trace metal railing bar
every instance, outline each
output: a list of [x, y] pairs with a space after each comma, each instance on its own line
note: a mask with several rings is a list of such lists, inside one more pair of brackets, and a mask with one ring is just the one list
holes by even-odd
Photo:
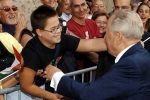
[[[92, 80], [92, 72], [97, 69], [97, 66], [91, 67], [90, 68], [82, 69], [82, 70], [77, 70], [78, 71], [70, 72], [65, 74], [65, 76], [72, 76], [75, 81], [76, 75], [79, 75], [82, 74], [82, 82], [84, 82], [84, 77], [85, 75], [84, 75], [86, 72], [90, 72], [90, 82]], [[15, 86], [15, 87], [7, 88], [0, 91], [0, 94], [4, 94], [4, 98], [5, 98], [5, 100], [7, 100], [7, 94], [15, 91], [18, 91], [18, 99], [21, 100], [21, 90], [20, 90], [20, 86], [19, 85]], [[18, 90], [19, 90], [19, 91]]]
[[72, 72], [66, 73], [65, 76], [73, 76], [77, 75], [91, 71], [93, 71], [97, 69], [97, 66], [93, 66], [95, 67], [86, 68], [86, 69], [79, 70]]

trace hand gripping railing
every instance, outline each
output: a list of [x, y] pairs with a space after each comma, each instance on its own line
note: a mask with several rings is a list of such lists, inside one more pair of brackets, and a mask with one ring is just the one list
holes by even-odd
[[[95, 67], [86, 68], [86, 69], [79, 70], [72, 72], [66, 73], [65, 76], [70, 76], [74, 78], [72, 79], [75, 79], [76, 75], [80, 75], [81, 73], [82, 77], [82, 82], [84, 82], [84, 74], [88, 72], [90, 73], [90, 82], [92, 79], [92, 72], [97, 69], [97, 66], [93, 66]], [[18, 91], [18, 95], [19, 93], [18, 97], [19, 95], [18, 100], [21, 100], [20, 90], [20, 86], [18, 85], [14, 87], [13, 87], [0, 90], [0, 95], [4, 95], [5, 100], [8, 100], [6, 99], [7, 97], [6, 98], [7, 94], [15, 91]]]

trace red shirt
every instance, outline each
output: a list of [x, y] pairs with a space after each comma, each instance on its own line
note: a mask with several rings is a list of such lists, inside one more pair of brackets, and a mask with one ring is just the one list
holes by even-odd
[[94, 21], [90, 19], [85, 19], [85, 25], [81, 25], [77, 23], [71, 18], [67, 23], [68, 30], [70, 31], [77, 36], [83, 39], [91, 39], [103, 36], [100, 34], [100, 33], [98, 28], [95, 22], [96, 21]]

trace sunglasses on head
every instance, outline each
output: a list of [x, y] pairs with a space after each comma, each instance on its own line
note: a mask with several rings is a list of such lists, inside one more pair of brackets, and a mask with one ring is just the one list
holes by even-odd
[[14, 6], [10, 8], [10, 7], [7, 6], [1, 9], [0, 10], [5, 10], [3, 11], [8, 12], [12, 9], [13, 11], [17, 11], [18, 9], [18, 7]]

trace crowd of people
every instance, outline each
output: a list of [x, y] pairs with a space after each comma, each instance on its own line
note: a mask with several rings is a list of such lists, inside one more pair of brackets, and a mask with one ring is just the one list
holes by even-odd
[[[150, 0], [113, 0], [114, 4], [113, 10], [107, 14], [107, 5], [101, 0], [92, 0], [92, 2], [84, 0], [40, 0], [43, 5], [40, 6], [32, 12], [30, 18], [32, 30], [27, 29], [27, 21], [29, 20], [23, 12], [19, 13], [19, 9], [16, 4], [15, 0], [0, 0], [0, 32], [7, 32], [17, 40], [21, 44], [23, 48], [21, 52], [24, 62], [21, 70], [13, 77], [11, 77], [9, 81], [2, 82], [0, 89], [4, 89], [19, 84], [21, 89], [21, 100], [44, 100], [42, 99], [51, 100], [62, 100], [66, 99], [85, 100], [103, 100], [107, 99], [128, 100], [150, 100], [150, 59], [150, 40], [143, 42], [145, 40], [150, 36]], [[76, 65], [76, 70], [78, 70], [97, 65], [96, 74], [93, 74], [93, 80], [89, 83], [82, 83], [78, 80], [74, 80], [68, 77], [64, 76], [64, 72], [51, 64], [54, 59], [56, 48], [59, 43], [59, 50], [58, 57], [63, 56], [67, 51], [71, 52], [75, 58]], [[18, 98], [17, 92], [8, 93], [8, 100], [17, 100]], [[51, 80], [50, 84], [46, 84], [47, 89], [42, 88], [47, 79]], [[0, 100], [4, 99], [3, 95], [0, 95]]]

